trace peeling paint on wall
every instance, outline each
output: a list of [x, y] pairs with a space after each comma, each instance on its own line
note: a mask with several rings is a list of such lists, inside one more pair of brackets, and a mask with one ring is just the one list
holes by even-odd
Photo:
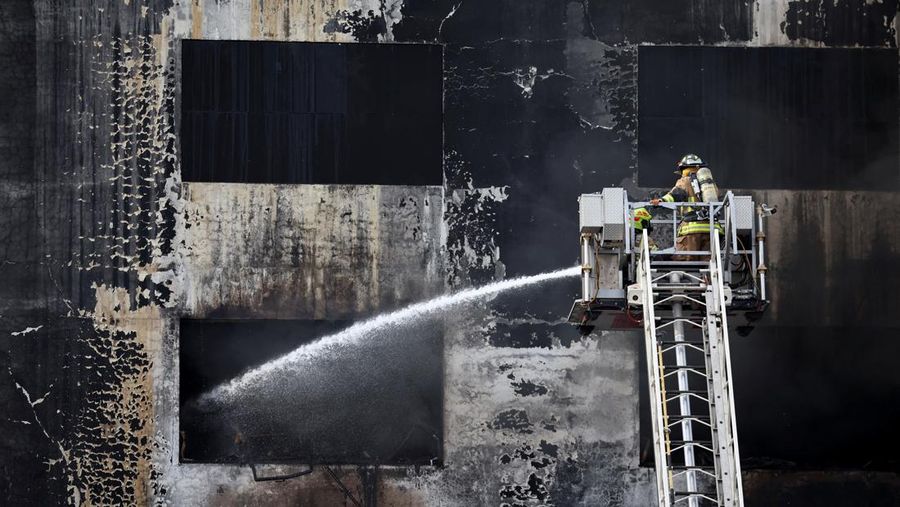
[[442, 190], [437, 187], [403, 187], [299, 185], [287, 186], [235, 184], [185, 183], [184, 280], [184, 311], [193, 317], [298, 318], [341, 320], [364, 316], [430, 295], [442, 286], [440, 256]]
[[753, 46], [775, 46], [790, 45], [791, 43], [781, 27], [781, 24], [785, 18], [788, 7], [788, 0], [756, 0], [754, 5], [753, 26], [753, 38], [749, 44]]
[[67, 465], [76, 482], [72, 485], [80, 488], [81, 501], [87, 505], [122, 503], [148, 504], [153, 496], [148, 487], [154, 475], [151, 463], [154, 430], [153, 391], [150, 372], [153, 337], [158, 336], [162, 323], [158, 308], [153, 304], [132, 310], [128, 290], [96, 286], [96, 307], [88, 315], [94, 323], [95, 336], [88, 337], [85, 342], [101, 361], [89, 360], [90, 368], [97, 373], [99, 392], [95, 392], [82, 411], [80, 438], [72, 442], [72, 461]]
[[172, 273], [165, 273], [171, 267], [179, 197], [177, 176], [174, 172], [176, 135], [174, 127], [174, 62], [167, 46], [162, 46], [159, 39], [148, 37], [108, 40], [96, 35], [84, 48], [91, 56], [90, 81], [94, 100], [109, 104], [109, 112], [98, 113], [87, 108], [77, 114], [76, 143], [89, 146], [96, 143], [97, 132], [109, 137], [103, 141], [110, 151], [109, 155], [97, 154], [98, 170], [110, 174], [104, 183], [113, 193], [116, 202], [104, 205], [102, 188], [81, 181], [77, 183], [80, 194], [77, 206], [85, 216], [89, 210], [106, 210], [106, 216], [94, 214], [95, 223], [84, 224], [79, 249], [73, 252], [71, 263], [79, 270], [111, 269], [137, 277], [138, 288], [133, 296], [138, 304], [172, 304]]
[[291, 0], [287, 1], [271, 0], [179, 0], [173, 10], [176, 37], [200, 39], [271, 40], [331, 42], [387, 42], [393, 40], [392, 27], [402, 20], [402, 0], [392, 0], [387, 2], [370, 0]]
[[444, 219], [446, 223], [446, 236], [443, 240], [447, 254], [448, 285], [453, 286], [471, 283], [476, 284], [503, 277], [504, 272], [499, 250], [495, 240], [497, 234], [496, 209], [507, 197], [507, 189], [503, 187], [493, 187], [477, 188], [473, 186], [473, 176], [466, 163], [459, 159], [458, 153], [452, 152], [444, 156], [446, 186], [451, 189], [444, 202]]

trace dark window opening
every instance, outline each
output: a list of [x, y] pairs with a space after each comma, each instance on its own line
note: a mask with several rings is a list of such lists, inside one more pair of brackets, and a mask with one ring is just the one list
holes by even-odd
[[356, 44], [183, 40], [182, 53], [181, 104], [181, 164], [184, 181], [219, 182], [418, 185], [442, 185], [442, 127], [442, 46], [430, 44]]
[[720, 185], [727, 188], [758, 188], [853, 190], [900, 190], [898, 163], [898, 51], [889, 49], [736, 48], [681, 46], [643, 46], [639, 48], [638, 160], [640, 185], [647, 187], [671, 187], [675, 162], [685, 153], [699, 153], [710, 165]]
[[430, 320], [370, 336], [349, 345], [336, 348], [273, 376], [233, 402], [212, 406], [196, 404], [197, 398], [217, 385], [321, 337], [344, 329], [351, 323], [314, 320], [204, 320], [182, 319], [180, 323], [180, 462], [255, 464], [264, 463], [419, 465], [441, 465], [443, 453], [443, 346], [441, 325]]

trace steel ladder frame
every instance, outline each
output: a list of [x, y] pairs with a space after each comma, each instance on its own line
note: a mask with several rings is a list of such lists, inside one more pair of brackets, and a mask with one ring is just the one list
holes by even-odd
[[[740, 478], [740, 462], [731, 378], [731, 367], [721, 246], [718, 231], [711, 235], [711, 254], [708, 268], [693, 273], [667, 265], [665, 269], [656, 269], [651, 260], [647, 230], [642, 236], [638, 275], [641, 296], [651, 413], [658, 505], [668, 507], [686, 502], [690, 507], [704, 505], [743, 506], [743, 496]], [[695, 451], [709, 453], [714, 464], [712, 472], [695, 464]], [[708, 426], [712, 441], [702, 443], [693, 439], [695, 425]], [[690, 349], [703, 352], [704, 365], [696, 366], [686, 364], [686, 352]], [[689, 390], [689, 378], [692, 374], [706, 379], [706, 393]], [[706, 309], [703, 317], [684, 317], [681, 304], [691, 304]], [[709, 417], [691, 414], [691, 398], [705, 402], [709, 410]], [[684, 341], [685, 325], [702, 333], [703, 341]], [[670, 327], [676, 339], [663, 345], [658, 338], [658, 332]], [[678, 388], [671, 397], [667, 392], [666, 380], [673, 375], [677, 376]], [[676, 471], [672, 458], [679, 451], [683, 453], [685, 465]], [[670, 436], [671, 427], [681, 425], [682, 441], [673, 441]], [[672, 350], [676, 352], [674, 365], [667, 365], [663, 355]], [[686, 488], [680, 492], [675, 489], [676, 482], [683, 477]], [[671, 316], [657, 316], [657, 311], [670, 306]], [[706, 490], [698, 489], [698, 478], [705, 481]], [[679, 401], [671, 415], [669, 408], [672, 401]]]

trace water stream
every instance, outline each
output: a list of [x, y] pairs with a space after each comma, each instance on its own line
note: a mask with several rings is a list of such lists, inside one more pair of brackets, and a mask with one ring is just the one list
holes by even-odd
[[303, 345], [288, 353], [252, 369], [237, 377], [212, 389], [200, 397], [198, 401], [201, 404], [220, 402], [228, 402], [242, 395], [257, 392], [267, 381], [275, 376], [287, 374], [302, 362], [313, 358], [328, 349], [348, 345], [363, 339], [372, 333], [386, 328], [403, 325], [411, 320], [420, 318], [424, 315], [502, 292], [560, 278], [576, 276], [580, 274], [581, 267], [576, 266], [551, 272], [505, 280], [478, 287], [440, 296], [359, 322], [343, 330]]

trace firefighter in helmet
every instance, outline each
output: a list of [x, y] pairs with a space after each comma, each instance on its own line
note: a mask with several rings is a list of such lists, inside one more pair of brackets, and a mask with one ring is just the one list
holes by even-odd
[[[680, 176], [671, 190], [660, 198], [651, 200], [652, 204], [657, 205], [661, 202], [713, 202], [718, 201], [718, 190], [712, 177], [712, 173], [700, 157], [694, 154], [686, 154], [677, 164], [676, 174]], [[681, 208], [682, 219], [678, 229], [675, 244], [676, 251], [710, 251], [710, 228], [709, 217], [695, 209], [688, 207]], [[685, 255], [681, 256], [676, 255], [672, 259], [679, 260], [703, 260], [703, 257]], [[723, 228], [718, 224], [714, 226], [721, 232]]]
[[652, 230], [652, 223], [651, 225], [652, 216], [646, 208], [642, 207], [634, 210], [633, 215], [633, 226], [637, 234], [636, 235], [637, 239], [636, 246], [640, 251], [643, 234], [642, 233], [643, 229], [648, 231], [648, 248], [652, 251], [657, 250], [657, 246], [652, 238], [649, 237], [649, 234]]

